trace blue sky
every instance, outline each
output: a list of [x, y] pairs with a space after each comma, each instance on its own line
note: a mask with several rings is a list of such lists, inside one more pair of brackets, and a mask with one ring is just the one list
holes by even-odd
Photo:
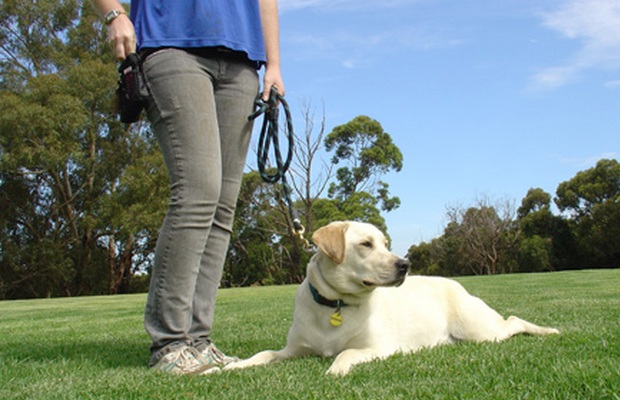
[[471, 206], [482, 196], [494, 200], [511, 199], [518, 205], [530, 188], [539, 187], [554, 195], [558, 184], [573, 177], [577, 172], [592, 167], [601, 158], [618, 158], [620, 151], [620, 0], [279, 0], [282, 65], [288, 99], [299, 134], [306, 127], [300, 113], [309, 103], [318, 126], [324, 114], [327, 131], [362, 114], [378, 120], [404, 154], [404, 166], [401, 172], [384, 176], [392, 194], [400, 197], [402, 204], [398, 210], [384, 214], [394, 251], [403, 256], [411, 245], [440, 236], [446, 224], [446, 206]]

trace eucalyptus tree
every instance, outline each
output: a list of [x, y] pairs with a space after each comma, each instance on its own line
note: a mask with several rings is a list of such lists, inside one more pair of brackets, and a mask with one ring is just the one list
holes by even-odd
[[583, 266], [594, 268], [618, 268], [620, 264], [620, 203], [620, 163], [614, 159], [603, 159], [598, 161], [595, 167], [579, 172], [571, 179], [560, 184], [556, 191], [555, 203], [563, 214], [567, 216], [575, 233], [579, 248], [582, 253]]
[[375, 203], [380, 204], [383, 211], [390, 211], [396, 209], [400, 204], [398, 197], [389, 197], [389, 185], [378, 178], [391, 171], [399, 172], [403, 165], [403, 157], [401, 151], [393, 142], [390, 134], [385, 131], [379, 122], [367, 116], [358, 116], [347, 123], [335, 127], [325, 139], [325, 147], [328, 152], [333, 151], [332, 161], [333, 165], [340, 165], [336, 173], [337, 181], [330, 186], [330, 197], [340, 200], [343, 204], [356, 193], [365, 192], [375, 199]]
[[105, 29], [89, 2], [40, 0], [35, 2], [23, 0], [4, 0], [0, 5], [0, 181], [1, 222], [0, 290], [5, 297], [29, 297], [104, 293], [128, 290], [130, 277], [137, 267], [148, 265], [153, 236], [162, 214], [166, 188], [163, 165], [147, 125], [140, 123], [131, 128], [120, 124], [114, 110], [114, 91], [117, 79], [117, 65], [107, 44]]

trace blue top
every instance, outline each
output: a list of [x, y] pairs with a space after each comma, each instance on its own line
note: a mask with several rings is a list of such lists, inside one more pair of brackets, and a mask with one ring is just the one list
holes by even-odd
[[245, 52], [250, 60], [264, 62], [266, 58], [258, 0], [131, 0], [130, 15], [135, 28], [139, 48], [158, 48], [163, 47], [194, 48], [223, 46], [232, 50]]

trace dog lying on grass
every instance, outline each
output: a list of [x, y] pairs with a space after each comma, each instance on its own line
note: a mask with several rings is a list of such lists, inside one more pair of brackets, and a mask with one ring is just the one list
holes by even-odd
[[505, 319], [480, 299], [471, 295], [456, 281], [437, 277], [407, 276], [409, 263], [387, 250], [385, 237], [377, 228], [369, 224], [349, 221], [332, 223], [316, 231], [312, 238], [318, 249], [308, 264], [306, 278], [297, 290], [293, 322], [284, 349], [277, 351], [267, 350], [241, 361], [228, 365], [227, 370], [245, 368], [296, 357], [315, 355], [336, 358], [326, 373], [334, 375], [346, 375], [354, 365], [387, 357], [396, 353], [409, 353], [425, 348], [462, 341], [501, 341], [517, 334], [547, 335], [560, 333], [556, 329], [538, 326], [514, 316]]

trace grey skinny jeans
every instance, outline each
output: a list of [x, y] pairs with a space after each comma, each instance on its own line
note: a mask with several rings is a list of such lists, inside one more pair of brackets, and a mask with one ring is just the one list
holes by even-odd
[[208, 342], [213, 321], [216, 291], [220, 283], [253, 124], [247, 118], [254, 108], [253, 104], [259, 90], [258, 74], [255, 68], [248, 63], [227, 58], [198, 56], [179, 49], [163, 49], [148, 56], [143, 65], [146, 80], [152, 95], [147, 114], [165, 160], [171, 184], [171, 197], [166, 215], [157, 240], [154, 264], [145, 313], [145, 327], [152, 339], [151, 366], [165, 354], [178, 346]]

